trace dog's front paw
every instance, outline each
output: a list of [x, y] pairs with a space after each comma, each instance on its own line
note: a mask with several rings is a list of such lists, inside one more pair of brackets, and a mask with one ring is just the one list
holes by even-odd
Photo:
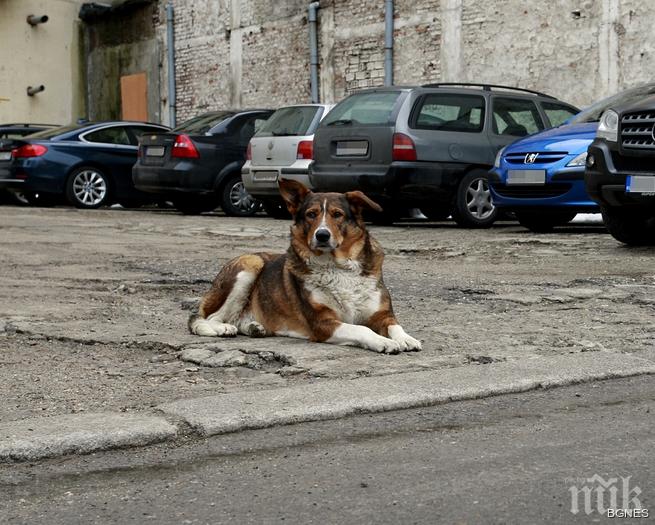
[[400, 325], [393, 325], [388, 328], [389, 333], [389, 337], [394, 341], [398, 343], [401, 351], [418, 351], [422, 350], [422, 343], [418, 340], [408, 335]]
[[365, 347], [369, 349], [380, 353], [391, 354], [398, 354], [401, 350], [401, 346], [398, 342], [391, 339], [380, 336], [378, 336], [374, 339], [366, 342]]
[[221, 337], [234, 337], [237, 335], [238, 331], [236, 326], [228, 323], [224, 323], [217, 320], [209, 318], [208, 321], [209, 326], [216, 332], [216, 336]]

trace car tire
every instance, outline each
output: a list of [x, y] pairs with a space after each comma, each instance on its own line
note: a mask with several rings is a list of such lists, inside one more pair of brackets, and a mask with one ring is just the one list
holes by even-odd
[[109, 203], [110, 193], [110, 186], [108, 178], [102, 171], [97, 168], [88, 166], [84, 166], [74, 170], [68, 178], [66, 186], [66, 197], [69, 203], [74, 206], [81, 209], [96, 209]]
[[573, 212], [561, 211], [559, 212], [516, 212], [516, 217], [519, 223], [524, 227], [535, 233], [547, 233], [552, 231], [557, 226], [562, 226], [570, 222], [578, 213]]
[[464, 176], [457, 187], [455, 199], [455, 205], [452, 214], [453, 219], [460, 227], [471, 228], [487, 228], [492, 226], [498, 215], [498, 209], [493, 206], [489, 189], [489, 185], [487, 172], [480, 170], [476, 170], [468, 173]]
[[633, 246], [642, 246], [655, 245], [655, 216], [615, 207], [604, 207], [602, 211], [603, 220], [610, 234], [617, 240], [625, 244]]
[[242, 217], [251, 216], [258, 212], [261, 207], [261, 202], [250, 195], [246, 190], [239, 172], [228, 176], [222, 187], [220, 194], [220, 203], [223, 210], [228, 216]]
[[282, 220], [287, 220], [291, 218], [291, 215], [284, 204], [276, 201], [263, 201], [262, 206], [267, 215], [272, 218]]
[[194, 194], [190, 195], [179, 196], [172, 200], [173, 206], [180, 212], [185, 215], [197, 215], [215, 210], [219, 205], [219, 198], [215, 195], [199, 195]]

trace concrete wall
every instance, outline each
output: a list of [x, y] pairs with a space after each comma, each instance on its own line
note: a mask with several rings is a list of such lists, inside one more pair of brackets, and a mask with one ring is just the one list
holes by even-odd
[[[77, 16], [81, 1], [69, 0], [0, 0], [0, 100], [0, 123], [21, 122], [68, 123], [85, 114], [82, 76], [79, 47], [80, 23]], [[31, 14], [49, 16], [49, 22], [33, 27], [26, 23], [26, 17]], [[45, 85], [45, 91], [32, 97], [26, 95], [27, 86]]]
[[[655, 41], [648, 35], [655, 21], [655, 3], [636, 0], [457, 0], [395, 0], [394, 80], [396, 84], [417, 84], [440, 81], [462, 81], [507, 84], [545, 91], [581, 107], [626, 87], [653, 80], [655, 61]], [[228, 107], [269, 106], [310, 101], [307, 0], [175, 0], [177, 54], [178, 116], [183, 119], [205, 110]], [[330, 103], [360, 88], [384, 84], [384, 0], [321, 0], [319, 14], [320, 98]], [[159, 26], [160, 42], [164, 42], [164, 26]], [[162, 0], [159, 7], [161, 16], [166, 3]]]

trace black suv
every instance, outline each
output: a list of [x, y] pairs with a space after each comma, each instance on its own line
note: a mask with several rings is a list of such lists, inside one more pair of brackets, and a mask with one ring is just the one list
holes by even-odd
[[261, 204], [248, 194], [241, 179], [241, 169], [246, 159], [246, 149], [251, 138], [259, 128], [272, 114], [273, 110], [261, 110], [221, 111], [209, 112], [188, 120], [168, 133], [143, 134], [139, 141], [139, 159], [132, 169], [134, 186], [141, 191], [158, 194], [165, 199], [170, 199], [178, 210], [185, 214], [198, 214], [210, 211], [220, 206], [227, 215], [246, 216], [256, 213]]
[[600, 204], [605, 224], [610, 232], [617, 240], [630, 245], [655, 245], [655, 86], [651, 95], [638, 101], [632, 101], [608, 110], [601, 116], [596, 138], [589, 148], [586, 162], [585, 179], [586, 188], [591, 198]]
[[489, 196], [488, 173], [499, 150], [519, 138], [557, 125], [578, 112], [577, 108], [542, 93], [504, 86], [442, 83], [415, 87], [392, 87], [369, 89], [358, 92], [341, 101], [321, 123], [314, 137], [314, 161], [310, 168], [310, 182], [319, 191], [336, 191], [363, 190], [381, 203], [386, 215], [376, 218], [381, 222], [392, 222], [403, 208], [419, 207], [430, 219], [439, 220], [451, 215], [459, 225], [469, 227], [489, 227], [498, 215]]

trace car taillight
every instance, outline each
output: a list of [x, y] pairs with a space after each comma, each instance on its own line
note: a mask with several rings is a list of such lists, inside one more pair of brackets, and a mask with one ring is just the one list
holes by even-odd
[[252, 159], [252, 147], [250, 141], [247, 146], [246, 155], [246, 160], [251, 161]]
[[177, 136], [171, 152], [171, 156], [175, 158], [199, 158], [199, 153], [196, 147], [192, 141], [189, 136], [182, 134]]
[[12, 150], [12, 158], [28, 158], [42, 156], [48, 151], [46, 147], [42, 145], [36, 144], [25, 144], [16, 149]]
[[400, 133], [394, 133], [393, 138], [393, 142], [392, 159], [395, 161], [416, 161], [417, 158], [415, 145], [412, 139], [407, 135]]
[[298, 143], [297, 152], [297, 159], [313, 159], [313, 141], [309, 140], [305, 140]]

